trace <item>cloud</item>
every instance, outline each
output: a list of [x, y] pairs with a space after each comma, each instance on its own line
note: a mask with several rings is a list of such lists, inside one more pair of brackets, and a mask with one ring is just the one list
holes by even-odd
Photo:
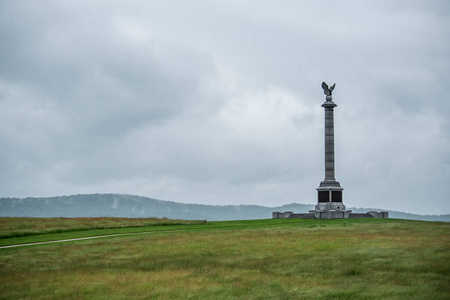
[[323, 119], [321, 82], [336, 83], [336, 174], [344, 189], [344, 201], [349, 206], [369, 206], [423, 213], [448, 213], [446, 202], [449, 189], [444, 181], [450, 173], [448, 104], [449, 36], [448, 2], [444, 1], [407, 3], [384, 1], [351, 2], [279, 2], [195, 1], [187, 5], [184, 1], [162, 2], [71, 2], [49, 1], [45, 5], [2, 2], [0, 12], [0, 36], [4, 42], [0, 50], [0, 137], [3, 142], [0, 159], [0, 196], [46, 196], [80, 193], [108, 192], [136, 194], [175, 201], [215, 204], [251, 204], [276, 205], [293, 202], [316, 203], [315, 189], [323, 178]]

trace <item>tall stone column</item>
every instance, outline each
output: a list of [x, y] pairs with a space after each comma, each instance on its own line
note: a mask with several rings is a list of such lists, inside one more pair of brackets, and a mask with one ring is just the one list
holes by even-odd
[[332, 92], [334, 89], [335, 85], [330, 87], [324, 82], [322, 85], [327, 100], [321, 105], [324, 107], [325, 115], [325, 177], [317, 189], [318, 193], [318, 203], [313, 211], [315, 214], [315, 218], [329, 219], [340, 218], [348, 218], [350, 211], [346, 210], [342, 200], [342, 193], [343, 189], [335, 178], [335, 162], [334, 139], [334, 109], [337, 105], [332, 100]]
[[330, 101], [321, 105], [325, 110], [325, 181], [335, 181], [335, 171], [334, 148], [334, 109], [337, 105]]

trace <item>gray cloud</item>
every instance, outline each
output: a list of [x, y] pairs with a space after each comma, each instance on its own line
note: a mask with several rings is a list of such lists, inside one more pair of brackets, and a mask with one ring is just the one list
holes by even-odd
[[315, 189], [323, 178], [323, 118], [321, 81], [335, 82], [336, 124], [337, 178], [345, 188], [344, 202], [349, 206], [377, 207], [427, 213], [449, 213], [447, 202], [449, 189], [445, 181], [450, 172], [448, 120], [449, 43], [449, 4], [445, 1], [426, 2], [378, 1], [354, 2], [312, 1], [298, 3], [290, 1], [224, 2], [196, 1], [186, 5], [184, 1], [162, 2], [72, 2], [50, 1], [43, 5], [4, 0], [0, 8], [0, 94], [0, 138], [3, 144], [0, 159], [0, 196], [46, 196], [77, 193], [110, 192], [136, 194], [175, 201], [217, 204], [249, 204], [278, 205], [292, 202], [315, 203]]

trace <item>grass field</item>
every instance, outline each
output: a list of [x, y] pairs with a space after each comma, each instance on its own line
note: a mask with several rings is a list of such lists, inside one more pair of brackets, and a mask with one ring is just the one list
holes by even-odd
[[13, 237], [33, 235], [47, 233], [55, 233], [68, 232], [97, 229], [104, 229], [121, 228], [157, 226], [166, 225], [201, 224], [206, 222], [204, 221], [175, 220], [164, 218], [117, 218], [109, 217], [87, 218], [27, 218], [5, 217], [0, 219], [0, 238], [4, 238]]
[[64, 243], [30, 246], [0, 250], [0, 299], [34, 298], [43, 299], [82, 298], [87, 299], [141, 299], [145, 298], [168, 299], [413, 299], [450, 299], [450, 223], [381, 219], [350, 219], [346, 220], [267, 220], [214, 222], [158, 226], [133, 227], [125, 222], [122, 227], [100, 229], [96, 226], [86, 226], [82, 231], [76, 221], [73, 226], [77, 231], [70, 232], [70, 227], [61, 232], [1, 238], [2, 244], [57, 239], [62, 235], [71, 237], [95, 235], [99, 232], [151, 232], [155, 234], [133, 235]]

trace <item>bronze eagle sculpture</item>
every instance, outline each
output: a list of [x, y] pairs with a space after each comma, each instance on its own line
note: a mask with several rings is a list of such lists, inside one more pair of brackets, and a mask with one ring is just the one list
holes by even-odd
[[332, 96], [332, 92], [334, 89], [336, 84], [334, 83], [331, 87], [327, 87], [329, 86], [324, 82], [322, 83], [322, 87], [324, 90], [324, 94], [327, 96]]

